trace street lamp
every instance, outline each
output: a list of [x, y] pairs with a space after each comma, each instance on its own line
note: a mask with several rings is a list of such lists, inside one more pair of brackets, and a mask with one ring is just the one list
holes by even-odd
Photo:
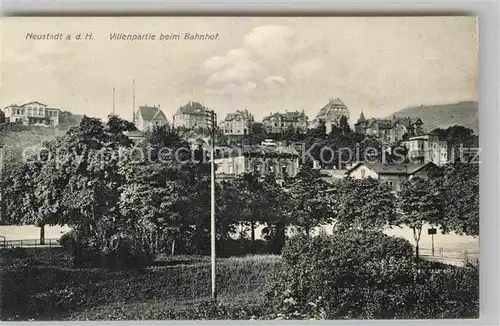
[[216, 260], [215, 241], [216, 237], [215, 228], [215, 167], [214, 160], [215, 138], [215, 134], [216, 130], [217, 120], [215, 112], [212, 110], [206, 112], [207, 120], [209, 127], [211, 142], [210, 150], [211, 178], [211, 271], [212, 299], [216, 302], [217, 295], [216, 288]]

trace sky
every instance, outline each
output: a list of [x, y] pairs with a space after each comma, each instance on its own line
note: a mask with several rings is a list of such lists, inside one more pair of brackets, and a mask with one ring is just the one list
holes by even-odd
[[[135, 105], [159, 105], [170, 121], [178, 108], [190, 101], [198, 101], [217, 112], [221, 121], [227, 113], [240, 109], [249, 109], [259, 121], [269, 113], [302, 110], [312, 119], [331, 98], [340, 98], [349, 108], [353, 123], [363, 111], [365, 117], [385, 117], [405, 107], [478, 100], [478, 64], [477, 21], [474, 17], [228, 17], [10, 17], [1, 21], [1, 51], [0, 107], [34, 100], [75, 113], [104, 118], [113, 111], [113, 86], [115, 90], [115, 113], [126, 119], [132, 119], [134, 78], [135, 80]], [[154, 40], [119, 41], [110, 39], [110, 32], [133, 34], [153, 33], [158, 37]], [[71, 40], [26, 40], [26, 33], [60, 33], [73, 35]], [[219, 34], [217, 40], [183, 40], [184, 33]], [[180, 34], [181, 40], [158, 40], [161, 34]], [[93, 40], [74, 40], [77, 33], [92, 33]]]

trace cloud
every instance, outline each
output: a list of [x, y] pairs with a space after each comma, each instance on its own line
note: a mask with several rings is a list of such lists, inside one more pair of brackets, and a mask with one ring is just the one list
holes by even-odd
[[212, 57], [203, 62], [200, 72], [204, 75], [207, 92], [214, 94], [229, 95], [236, 97], [242, 94], [250, 94], [254, 91], [269, 92], [282, 88], [287, 82], [288, 76], [295, 74], [299, 77], [314, 73], [322, 66], [318, 60], [299, 62], [296, 67], [290, 64], [297, 59], [297, 43], [295, 31], [287, 27], [276, 25], [265, 25], [254, 28], [244, 36], [239, 47], [229, 50], [225, 55]]
[[235, 95], [242, 92], [246, 93], [250, 92], [257, 87], [257, 79], [260, 73], [261, 69], [260, 65], [255, 62], [246, 50], [238, 48], [228, 51], [226, 55], [222, 57], [213, 57], [205, 61], [202, 67], [202, 74], [205, 75], [209, 93]]
[[290, 52], [291, 46], [294, 42], [293, 39], [295, 35], [294, 31], [287, 27], [276, 25], [267, 25], [254, 28], [252, 31], [245, 36], [243, 42], [244, 46], [253, 52], [260, 58], [265, 61], [271, 61], [283, 59], [283, 56], [287, 56]]
[[269, 76], [264, 79], [264, 83], [268, 89], [275, 89], [280, 88], [286, 83], [286, 79], [282, 77], [278, 76]]
[[310, 59], [303, 61], [298, 62], [292, 65], [292, 75], [296, 78], [307, 78], [312, 76], [320, 71], [323, 65], [323, 63], [321, 59], [317, 58], [312, 58], [314, 59]]

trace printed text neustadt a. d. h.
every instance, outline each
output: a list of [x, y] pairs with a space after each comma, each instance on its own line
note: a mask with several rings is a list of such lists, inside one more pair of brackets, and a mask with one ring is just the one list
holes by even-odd
[[186, 33], [182, 34], [170, 33], [144, 33], [140, 34], [118, 33], [110, 33], [110, 40], [136, 41], [151, 40], [219, 40], [219, 33]]

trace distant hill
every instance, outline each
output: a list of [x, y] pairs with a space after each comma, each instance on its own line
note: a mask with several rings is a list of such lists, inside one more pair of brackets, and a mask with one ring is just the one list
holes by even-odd
[[409, 117], [413, 118], [420, 117], [424, 123], [424, 127], [428, 132], [436, 128], [446, 128], [455, 125], [460, 125], [472, 129], [477, 135], [479, 130], [478, 122], [479, 118], [478, 103], [470, 101], [471, 102], [461, 102], [453, 104], [434, 105], [414, 107], [407, 108], [397, 111], [394, 115], [398, 117]]

